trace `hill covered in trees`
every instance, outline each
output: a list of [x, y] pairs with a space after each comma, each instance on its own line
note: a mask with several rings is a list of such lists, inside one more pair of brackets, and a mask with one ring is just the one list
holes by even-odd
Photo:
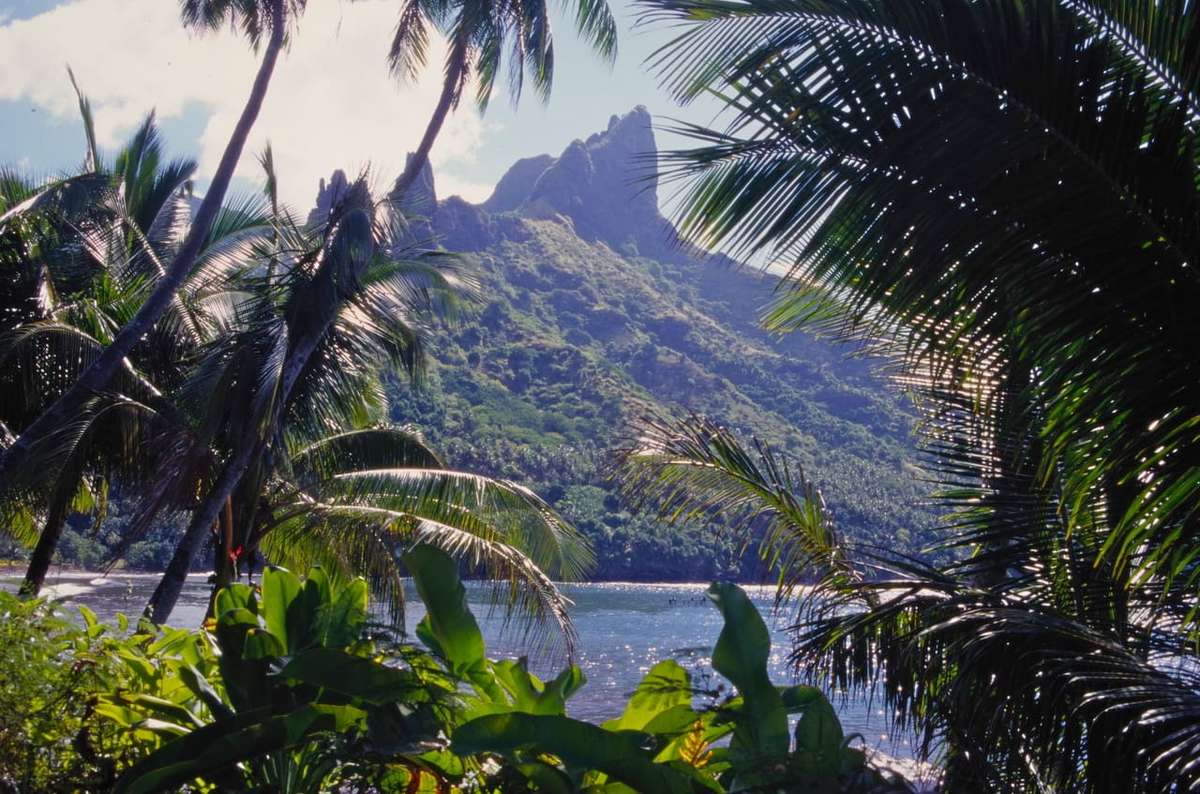
[[[742, 433], [762, 436], [795, 458], [821, 487], [841, 527], [854, 540], [907, 550], [920, 548], [933, 515], [920, 507], [910, 413], [902, 398], [886, 390], [868, 362], [847, 358], [847, 350], [798, 333], [775, 339], [758, 329], [757, 318], [771, 297], [772, 280], [720, 256], [708, 256], [681, 242], [659, 211], [655, 183], [645, 177], [655, 145], [650, 115], [639, 107], [585, 141], [574, 141], [559, 157], [540, 156], [515, 163], [482, 206], [454, 197], [438, 201], [433, 175], [426, 171], [413, 207], [430, 220], [416, 232], [474, 261], [483, 275], [485, 303], [471, 320], [431, 341], [434, 364], [420, 391], [393, 380], [391, 420], [419, 424], [452, 465], [526, 481], [594, 539], [599, 557], [598, 579], [697, 580], [724, 575], [757, 576], [762, 568], [750, 555], [739, 564], [735, 539], [702, 529], [682, 530], [666, 528], [624, 503], [605, 476], [614, 449], [630, 442], [630, 422], [647, 413], [708, 415]], [[321, 194], [328, 196], [345, 176], [336, 172]]]

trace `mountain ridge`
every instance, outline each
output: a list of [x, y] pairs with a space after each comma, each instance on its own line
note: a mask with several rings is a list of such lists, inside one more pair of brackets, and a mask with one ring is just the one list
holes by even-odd
[[[650, 114], [642, 107], [611, 119], [606, 129], [569, 145], [559, 154], [520, 159], [500, 178], [490, 198], [476, 205], [454, 196], [438, 200], [433, 172], [426, 169], [405, 204], [428, 212], [419, 234], [474, 261], [485, 283], [486, 302], [475, 320], [454, 331], [437, 331], [430, 345], [435, 360], [424, 390], [414, 392], [392, 381], [390, 419], [417, 422], [454, 465], [529, 482], [597, 544], [601, 579], [704, 579], [719, 575], [753, 579], [764, 574], [752, 558], [739, 559], [736, 540], [701, 528], [667, 528], [628, 509], [605, 476], [609, 450], [627, 441], [631, 425], [644, 413], [705, 413], [746, 434], [756, 434], [793, 456], [822, 488], [845, 531], [857, 540], [915, 550], [932, 520], [916, 489], [911, 413], [897, 396], [886, 391], [866, 361], [848, 359], [844, 350], [798, 333], [777, 339], [761, 331], [756, 322], [775, 280], [683, 242], [658, 208], [656, 184], [649, 175], [655, 144]], [[336, 175], [322, 187], [318, 207], [345, 177]]]

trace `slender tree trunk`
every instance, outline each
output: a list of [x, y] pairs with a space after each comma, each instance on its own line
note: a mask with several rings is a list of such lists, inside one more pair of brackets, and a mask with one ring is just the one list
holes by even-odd
[[[237, 447], [234, 456], [227, 464], [217, 482], [196, 511], [155, 591], [143, 612], [153, 623], [162, 624], [170, 616], [181, 592], [195, 555], [200, 548], [206, 530], [211, 526], [253, 462], [264, 453], [273, 428], [278, 425], [293, 388], [300, 375], [333, 320], [329, 320], [317, 331], [297, 344], [284, 366], [281, 388], [272, 409], [273, 413], [262, 435], [256, 435], [253, 430], [248, 430]], [[250, 428], [259, 426], [257, 422], [251, 422]]]
[[417, 149], [409, 158], [404, 170], [394, 186], [391, 196], [394, 203], [401, 204], [427, 162], [431, 150], [449, 113], [456, 104], [461, 90], [467, 64], [467, 39], [460, 36], [456, 43], [450, 70], [446, 76], [440, 97]]
[[227, 498], [219, 517], [218, 538], [214, 545], [214, 562], [215, 580], [210, 596], [207, 617], [214, 617], [215, 598], [218, 592], [231, 584], [236, 580], [236, 563], [231, 554], [234, 547], [233, 527], [234, 523], [232, 504], [232, 498]]
[[67, 512], [66, 506], [57, 506], [50, 509], [46, 522], [33, 552], [24, 581], [20, 589], [20, 596], [32, 598], [39, 594], [51, 565], [56, 548], [65, 527]]
[[23, 464], [34, 444], [65, 422], [86, 400], [107, 387], [135, 345], [151, 330], [174, 300], [178, 290], [192, 269], [215, 220], [244, 147], [264, 101], [283, 41], [285, 27], [283, 0], [273, 0], [271, 36], [249, 97], [221, 159], [212, 181], [183, 243], [167, 271], [135, 315], [69, 389], [23, 431], [13, 444], [0, 457], [0, 487], [11, 480], [11, 473]]
[[193, 515], [189, 524], [144, 611], [144, 615], [156, 624], [162, 624], [168, 619], [179, 597], [196, 553], [200, 548], [205, 535], [217, 520], [223, 507], [252, 461], [261, 444], [251, 436], [242, 439], [234, 456], [226, 465], [220, 477]]

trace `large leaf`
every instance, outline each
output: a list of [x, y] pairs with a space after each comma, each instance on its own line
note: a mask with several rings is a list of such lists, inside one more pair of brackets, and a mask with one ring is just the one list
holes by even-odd
[[460, 754], [474, 754], [482, 752], [510, 753], [525, 748], [533, 748], [540, 753], [549, 753], [563, 760], [569, 768], [598, 770], [637, 791], [667, 794], [688, 794], [709, 788], [700, 778], [673, 766], [653, 763], [641, 745], [645, 735], [634, 732], [612, 732], [588, 723], [564, 717], [511, 713], [479, 717], [457, 728], [452, 737], [452, 750]]
[[706, 594], [721, 611], [724, 624], [713, 653], [712, 661], [714, 669], [729, 680], [744, 698], [743, 719], [738, 720], [730, 750], [748, 768], [780, 758], [788, 752], [789, 746], [787, 712], [779, 692], [770, 679], [767, 666], [769, 660], [771, 643], [769, 631], [757, 610], [743, 590], [734, 584], [717, 582], [711, 585]]
[[642, 679], [629, 699], [621, 716], [605, 723], [603, 727], [610, 730], [645, 730], [648, 724], [662, 713], [679, 706], [690, 706], [692, 699], [690, 677], [687, 671], [674, 660], [663, 660], [654, 665]]
[[484, 662], [485, 646], [482, 634], [468, 604], [465, 588], [459, 577], [457, 564], [445, 553], [429, 545], [419, 544], [408, 551], [403, 557], [405, 565], [413, 577], [427, 613], [418, 627], [418, 634], [436, 654], [442, 657], [456, 674], [464, 675]]
[[529, 672], [526, 659], [522, 658], [518, 660], [505, 660], [491, 663], [491, 672], [509, 697], [503, 704], [492, 701], [501, 710], [512, 710], [541, 715], [565, 715], [566, 700], [587, 681], [579, 666], [571, 665], [549, 682], [543, 682], [535, 675]]
[[298, 632], [289, 630], [289, 623], [295, 623], [296, 619], [292, 608], [303, 588], [303, 584], [298, 577], [285, 569], [275, 567], [271, 567], [263, 572], [261, 581], [262, 597], [259, 610], [268, 631], [278, 638], [289, 653], [297, 650], [295, 643], [299, 639]]
[[114, 791], [118, 794], [146, 794], [180, 786], [200, 777], [222, 772], [241, 762], [304, 744], [317, 733], [329, 731], [343, 732], [363, 724], [366, 715], [360, 710], [346, 706], [326, 706], [309, 704], [285, 714], [273, 714], [266, 709], [249, 712], [228, 721], [213, 723], [168, 743], [126, 771], [117, 782]]
[[294, 679], [357, 700], [374, 705], [403, 702], [416, 699], [424, 688], [419, 678], [410, 671], [388, 666], [373, 659], [354, 655], [336, 648], [314, 648], [296, 655], [277, 673], [281, 678]]

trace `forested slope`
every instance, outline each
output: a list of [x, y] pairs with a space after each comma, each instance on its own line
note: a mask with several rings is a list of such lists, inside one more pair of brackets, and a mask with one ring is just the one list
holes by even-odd
[[680, 243], [659, 213], [654, 185], [643, 177], [654, 145], [650, 116], [641, 108], [611, 122], [607, 131], [571, 144], [559, 157], [533, 158], [516, 163], [487, 202], [475, 207], [456, 197], [437, 202], [432, 176], [426, 173], [418, 206], [432, 221], [418, 232], [474, 260], [484, 277], [486, 302], [470, 322], [437, 337], [431, 349], [436, 363], [422, 389], [415, 393], [395, 381], [390, 410], [394, 421], [418, 423], [455, 465], [528, 481], [594, 539], [600, 556], [599, 578], [642, 579], [702, 579], [736, 573], [745, 577], [762, 574], [752, 559], [738, 569], [732, 538], [714, 542], [711, 532], [669, 530], [630, 512], [603, 476], [613, 447], [628, 441], [630, 422], [646, 412], [701, 412], [794, 454], [822, 488], [841, 526], [856, 540], [915, 550], [932, 517], [918, 506], [910, 409], [873, 374], [867, 362], [847, 358], [847, 350], [798, 334], [773, 339], [758, 329], [756, 319], [771, 296], [772, 280], [719, 256], [704, 256]]

